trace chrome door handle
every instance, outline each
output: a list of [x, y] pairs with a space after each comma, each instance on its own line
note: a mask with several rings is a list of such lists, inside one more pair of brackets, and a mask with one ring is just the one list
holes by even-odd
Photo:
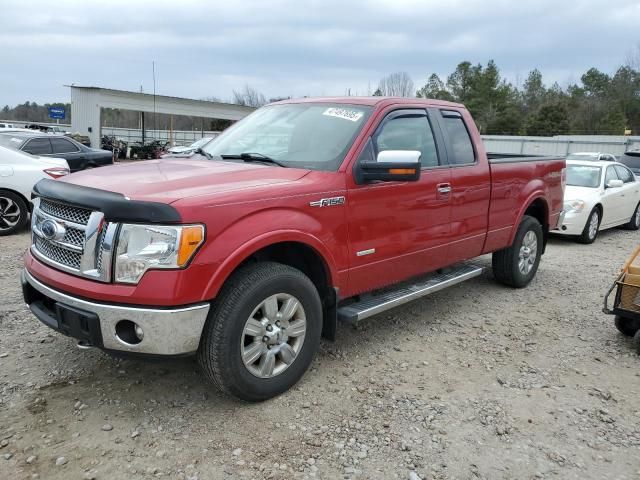
[[438, 193], [442, 194], [446, 194], [451, 192], [451, 186], [438, 186], [437, 189]]

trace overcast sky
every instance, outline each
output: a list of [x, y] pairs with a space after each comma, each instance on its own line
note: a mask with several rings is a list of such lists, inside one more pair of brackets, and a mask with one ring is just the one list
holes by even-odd
[[156, 61], [157, 93], [192, 98], [217, 97], [228, 101], [233, 91], [248, 83], [268, 96], [343, 95], [348, 91], [362, 95], [374, 90], [381, 76], [396, 71], [408, 71], [418, 88], [432, 71], [444, 77], [462, 60], [485, 63], [494, 58], [502, 73], [513, 82], [522, 81], [532, 67], [542, 70], [546, 83], [578, 81], [582, 73], [592, 65], [611, 74], [640, 42], [640, 1], [636, 0], [501, 0], [338, 0], [233, 0], [204, 2], [144, 0], [77, 1], [3, 0], [0, 6], [0, 104], [14, 105], [28, 100], [40, 102], [69, 101], [69, 91], [63, 84], [89, 85], [152, 92], [152, 60]]

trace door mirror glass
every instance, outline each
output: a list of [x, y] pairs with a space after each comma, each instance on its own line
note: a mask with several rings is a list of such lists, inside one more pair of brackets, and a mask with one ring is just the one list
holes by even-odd
[[618, 188], [623, 186], [624, 184], [625, 183], [621, 180], [617, 179], [612, 179], [608, 181], [606, 185], [606, 188]]

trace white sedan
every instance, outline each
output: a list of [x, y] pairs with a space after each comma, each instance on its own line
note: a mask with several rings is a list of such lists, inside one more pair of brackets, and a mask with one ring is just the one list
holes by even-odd
[[553, 233], [576, 236], [579, 242], [587, 244], [594, 242], [600, 230], [622, 225], [631, 230], [638, 230], [640, 226], [640, 183], [629, 169], [620, 163], [608, 161], [576, 161], [568, 160], [566, 170], [566, 186], [564, 198], [564, 217], [561, 228]]
[[28, 220], [31, 204], [30, 199], [33, 186], [43, 178], [58, 178], [69, 173], [69, 167], [65, 159], [39, 157], [20, 151], [0, 146], [0, 236], [10, 235], [22, 228]]

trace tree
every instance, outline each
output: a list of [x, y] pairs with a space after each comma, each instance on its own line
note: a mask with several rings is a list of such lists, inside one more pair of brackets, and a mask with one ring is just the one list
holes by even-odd
[[405, 72], [397, 72], [388, 75], [380, 80], [378, 88], [376, 92], [379, 90], [381, 92], [381, 96], [389, 96], [410, 97], [414, 97], [414, 84], [409, 75]]
[[465, 61], [458, 64], [455, 71], [447, 77], [447, 87], [449, 91], [456, 100], [456, 101], [465, 102], [468, 100], [475, 72], [470, 62]]
[[373, 96], [383, 96], [382, 90], [379, 88], [377, 88], [375, 92], [374, 91]]
[[525, 111], [526, 113], [530, 113], [536, 111], [544, 101], [547, 93], [547, 90], [544, 85], [541, 72], [537, 69], [533, 69], [529, 74], [524, 83], [523, 90], [523, 99]]
[[569, 133], [569, 114], [564, 104], [549, 104], [542, 107], [533, 115], [529, 119], [526, 126], [526, 134], [537, 136], [550, 136]]
[[454, 100], [453, 96], [447, 90], [445, 85], [437, 74], [433, 73], [429, 77], [426, 84], [416, 92], [416, 97], [421, 98], [427, 98], [451, 101]]
[[240, 105], [254, 107], [261, 107], [267, 103], [266, 99], [264, 95], [253, 88], [246, 84], [243, 89], [239, 91], [233, 90], [233, 103]]

